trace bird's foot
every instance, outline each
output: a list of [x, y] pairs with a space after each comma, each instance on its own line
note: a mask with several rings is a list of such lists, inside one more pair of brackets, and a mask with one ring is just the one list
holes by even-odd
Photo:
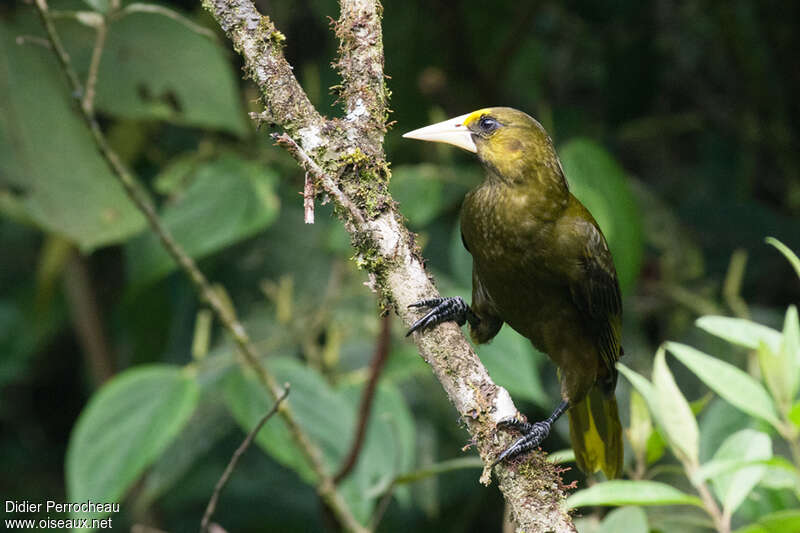
[[467, 320], [471, 318], [472, 312], [469, 307], [461, 297], [439, 297], [419, 301], [408, 306], [418, 308], [431, 309], [426, 314], [415, 322], [406, 334], [407, 337], [415, 331], [427, 329], [446, 321], [455, 321], [459, 326], [463, 326]]
[[499, 455], [497, 459], [492, 463], [491, 468], [506, 459], [511, 459], [539, 446], [542, 442], [550, 433], [552, 422], [548, 420], [543, 421], [532, 424], [514, 419], [509, 419], [498, 423], [497, 428], [513, 429], [522, 433], [522, 436], [509, 447]]

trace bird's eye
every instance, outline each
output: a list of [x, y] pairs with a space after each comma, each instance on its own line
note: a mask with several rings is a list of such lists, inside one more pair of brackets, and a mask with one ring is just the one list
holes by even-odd
[[495, 131], [500, 127], [500, 123], [495, 119], [489, 116], [484, 116], [480, 118], [478, 125], [481, 131], [481, 132], [489, 134]]

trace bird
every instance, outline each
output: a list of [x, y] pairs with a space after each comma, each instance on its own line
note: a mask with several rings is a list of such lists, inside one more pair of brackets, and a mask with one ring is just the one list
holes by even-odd
[[465, 195], [460, 214], [461, 241], [472, 257], [472, 302], [468, 306], [461, 296], [425, 299], [410, 305], [427, 312], [413, 324], [406, 335], [421, 334], [443, 322], [454, 321], [460, 326], [468, 323], [472, 340], [478, 344], [489, 342], [505, 323], [525, 337], [558, 367], [561, 400], [548, 418], [533, 424], [514, 418], [498, 422], [498, 429], [517, 432], [522, 435], [496, 458], [491, 467], [539, 447], [556, 420], [566, 412], [569, 418], [570, 438], [578, 467], [587, 474], [602, 470], [609, 480], [620, 476], [623, 459], [622, 431], [615, 394], [617, 375], [616, 362], [623, 353], [621, 345], [622, 302], [615, 266], [606, 240], [598, 224], [583, 204], [571, 192], [562, 166], [549, 135], [538, 121], [520, 110], [491, 106], [403, 134], [405, 138], [452, 144], [475, 154], [485, 170], [484, 180]]

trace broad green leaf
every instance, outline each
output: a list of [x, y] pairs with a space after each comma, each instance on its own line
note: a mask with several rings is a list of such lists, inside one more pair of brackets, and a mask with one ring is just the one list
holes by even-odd
[[[113, 21], [109, 28], [108, 36], [98, 75], [96, 105], [98, 110], [115, 116], [133, 119], [162, 120], [181, 125], [220, 129], [242, 137], [249, 131], [238, 87], [237, 77], [222, 46], [187, 26], [185, 21], [165, 16], [161, 13], [141, 11], [144, 4], [134, 4], [140, 8], [134, 11], [126, 10], [124, 16]], [[92, 32], [78, 32], [66, 25], [62, 31], [66, 45], [82, 78], [88, 68], [93, 38]]]
[[[701, 481], [736, 471], [743, 468], [753, 466], [760, 466], [765, 467], [774, 472], [781, 471], [790, 474], [794, 474], [797, 472], [792, 463], [780, 456], [773, 456], [768, 459], [750, 459], [743, 457], [720, 459], [715, 458], [705, 463], [696, 471], [694, 475], [696, 479]], [[756, 431], [754, 430], [744, 430], [747, 431]]]
[[667, 365], [663, 347], [656, 355], [653, 372], [653, 382], [656, 394], [656, 403], [658, 407], [658, 417], [664, 430], [668, 442], [673, 452], [679, 457], [690, 462], [690, 464], [697, 464], [699, 460], [699, 432], [696, 420], [686, 399], [676, 384], [673, 376]]
[[504, 387], [516, 398], [526, 399], [544, 407], [549, 407], [549, 402], [542, 385], [537, 365], [545, 357], [534, 349], [529, 340], [515, 332], [509, 327], [505, 327], [491, 342], [476, 348], [481, 359], [495, 382]]
[[[286, 401], [300, 425], [323, 453], [323, 459], [331, 471], [335, 470], [347, 449], [353, 426], [355, 413], [349, 402], [335, 392], [319, 374], [295, 360], [285, 357], [271, 357], [265, 363], [280, 383], [287, 382], [291, 384], [291, 394]], [[234, 417], [245, 431], [249, 431], [271, 407], [274, 402], [255, 377], [242, 375], [240, 371], [233, 371], [225, 380], [225, 400]], [[303, 480], [313, 485], [315, 476], [302, 453], [295, 443], [284, 421], [276, 417], [263, 427], [256, 437], [256, 443], [278, 462], [296, 471]]]
[[559, 155], [572, 192], [589, 210], [597, 221], [608, 241], [616, 266], [621, 288], [626, 291], [633, 286], [639, 271], [643, 250], [643, 237], [641, 216], [624, 171], [613, 157], [602, 147], [592, 140], [579, 138], [571, 141], [559, 148]]
[[644, 510], [639, 507], [632, 506], [618, 508], [608, 513], [596, 533], [649, 533], [647, 516]]
[[766, 237], [765, 242], [773, 246], [781, 252], [785, 256], [792, 266], [799, 277], [800, 277], [800, 258], [787, 246], [780, 241], [772, 237]]
[[[175, 438], [192, 414], [198, 400], [198, 387], [193, 378], [180, 368], [169, 365], [158, 364], [132, 368], [118, 375], [102, 387], [91, 399], [79, 417], [70, 437], [66, 457], [67, 496], [70, 501], [118, 502], [146, 468], [154, 462]], [[74, 516], [93, 518], [101, 517], [108, 513], [79, 513]]]
[[665, 483], [650, 481], [612, 480], [597, 484], [589, 488], [576, 492], [567, 498], [567, 507], [574, 508], [588, 506], [607, 506], [640, 505], [644, 506], [657, 505], [691, 505], [702, 506], [701, 500], [697, 497], [683, 492]]
[[392, 169], [392, 179], [390, 183], [390, 191], [393, 197], [399, 204], [400, 211], [408, 220], [412, 227], [418, 228], [426, 225], [447, 206], [443, 204], [442, 197], [443, 185], [439, 177], [440, 172], [438, 166], [430, 164], [419, 164], [417, 165], [403, 165]]
[[[414, 462], [414, 424], [404, 399], [394, 385], [382, 384], [376, 393], [369, 425], [359, 460], [352, 472], [340, 485], [341, 490], [359, 520], [366, 522], [375, 504], [374, 497], [380, 494], [368, 492], [371, 487], [388, 485], [394, 477], [410, 469]], [[288, 403], [297, 422], [323, 454], [323, 459], [330, 472], [337, 471], [351, 445], [361, 389], [349, 387], [335, 391], [317, 372], [293, 359], [285, 357], [273, 357], [266, 360], [267, 366], [279, 382], [289, 382], [292, 388]], [[234, 371], [225, 379], [225, 400], [234, 417], [244, 430], [248, 431], [272, 405], [272, 401], [255, 378]], [[315, 475], [294, 442], [283, 419], [271, 419], [256, 437], [256, 443], [278, 462], [296, 471], [303, 480], [310, 484], [315, 482]]]
[[[197, 464], [207, 464], [209, 452], [234, 429], [234, 424], [225, 406], [215, 398], [210, 401], [201, 401], [188, 423], [170, 445], [153, 464], [137, 486], [133, 507], [146, 508], [166, 494]], [[206, 398], [205, 391], [201, 391], [201, 398]], [[202, 383], [202, 377], [197, 380]]]
[[717, 395], [699, 418], [700, 436], [700, 458], [702, 464], [709, 462], [725, 440], [732, 434], [743, 429], [756, 428], [763, 423], [760, 419], [752, 417], [732, 405]]
[[[200, 258], [224, 248], [256, 233], [273, 222], [277, 216], [280, 202], [274, 190], [277, 178], [273, 171], [257, 163], [243, 160], [233, 155], [226, 155], [197, 168], [193, 176], [194, 180], [175, 203], [167, 205], [161, 212], [161, 218], [176, 240], [191, 257]], [[148, 232], [130, 242], [126, 248], [127, 259], [132, 285], [139, 286], [157, 280], [177, 267], [155, 234]]]
[[800, 509], [786, 509], [788, 510], [779, 511], [769, 514], [760, 518], [756, 524], [752, 524], [743, 528], [736, 530], [735, 533], [788, 533], [800, 531]]
[[38, 46], [15, 44], [15, 36], [28, 32], [26, 25], [8, 26], [0, 22], [0, 190], [8, 200], [2, 204], [13, 206], [17, 217], [23, 216], [45, 231], [63, 236], [87, 251], [108, 244], [122, 242], [145, 227], [145, 221], [127, 197], [102, 158], [84, 122], [78, 117], [74, 102], [53, 53], [48, 49]]
[[622, 375], [625, 376], [628, 380], [645, 400], [652, 413], [656, 414], [656, 394], [652, 383], [640, 374], [621, 363], [617, 363], [617, 368]]
[[800, 494], [800, 470], [790, 461], [784, 457], [779, 455], [775, 455], [770, 459], [763, 461], [765, 471], [759, 483], [760, 488], [761, 487], [779, 490], [788, 489], [796, 494]]
[[720, 396], [731, 404], [744, 412], [767, 421], [774, 425], [779, 424], [774, 404], [763, 386], [746, 373], [734, 366], [728, 363], [705, 354], [689, 346], [672, 342], [668, 342], [665, 347], [673, 354], [710, 388]]
[[744, 319], [721, 316], [704, 316], [697, 319], [695, 324], [700, 328], [731, 343], [754, 350], [758, 349], [761, 342], [765, 343], [774, 353], [778, 352], [781, 341], [781, 333], [769, 327]]
[[[382, 383], [376, 392], [373, 402], [373, 407], [361, 453], [354, 469], [342, 485], [344, 495], [348, 500], [357, 518], [363, 522], [367, 521], [374, 505], [374, 499], [382, 495], [383, 490], [376, 490], [376, 487], [388, 487], [394, 478], [412, 469], [415, 462], [415, 430], [413, 418], [402, 395], [394, 384]], [[363, 385], [359, 387], [346, 387], [338, 391], [350, 402], [355, 413], [361, 404]], [[353, 435], [344, 438], [349, 449]]]
[[[758, 483], [766, 471], [765, 466], [753, 465], [742, 467], [733, 471], [721, 473], [712, 478], [713, 485], [716, 495], [723, 504], [723, 509], [731, 515], [735, 512], [750, 492]], [[730, 436], [722, 445], [714, 456], [712, 461], [719, 462], [734, 460], [766, 460], [772, 458], [772, 443], [769, 436], [761, 432], [749, 429], [745, 429]]]

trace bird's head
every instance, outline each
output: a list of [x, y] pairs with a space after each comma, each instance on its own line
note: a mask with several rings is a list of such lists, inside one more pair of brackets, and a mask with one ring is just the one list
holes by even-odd
[[504, 180], [518, 183], [543, 173], [556, 175], [563, 180], [563, 173], [550, 138], [540, 123], [522, 111], [505, 107], [492, 107], [482, 109], [406, 133], [403, 137], [427, 141], [447, 143], [475, 153], [490, 172]]

